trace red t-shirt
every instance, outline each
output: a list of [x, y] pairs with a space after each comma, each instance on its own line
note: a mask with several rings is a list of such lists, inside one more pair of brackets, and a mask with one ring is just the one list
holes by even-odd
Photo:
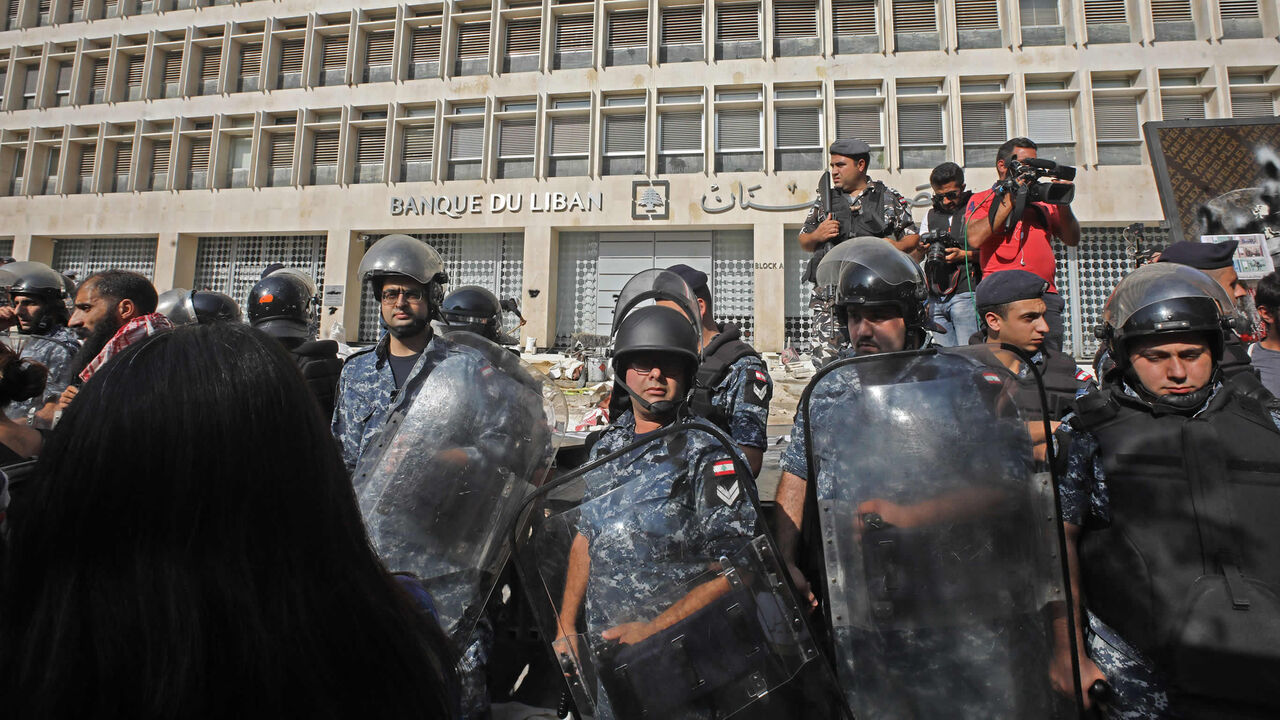
[[[1027, 207], [1021, 220], [1006, 234], [1001, 227], [994, 229], [991, 239], [980, 248], [980, 262], [984, 275], [1004, 270], [1021, 269], [1032, 272], [1046, 281], [1051, 292], [1057, 292], [1054, 280], [1056, 262], [1050, 238], [1058, 236], [1063, 225], [1060, 206], [1044, 203], [1034, 203]], [[966, 220], [978, 218], [987, 223], [994, 196], [994, 189], [973, 194], [966, 209]]]

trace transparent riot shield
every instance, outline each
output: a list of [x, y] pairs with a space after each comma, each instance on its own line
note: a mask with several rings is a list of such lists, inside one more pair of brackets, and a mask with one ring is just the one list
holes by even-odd
[[1065, 696], [1052, 690], [1049, 673], [1053, 651], [1052, 618], [1071, 618], [1054, 481], [1033, 458], [1029, 419], [1021, 416], [1013, 394], [1019, 382], [1039, 382], [1017, 353], [984, 345], [871, 356], [838, 362], [815, 377], [802, 400], [813, 498], [805, 516], [820, 532], [823, 603], [831, 631], [830, 643], [840, 683], [856, 716], [882, 718], [978, 717], [987, 718], [1077, 718], [1079, 695]]
[[840, 715], [843, 704], [829, 667], [823, 662], [760, 517], [752, 477], [728, 437], [705, 424], [674, 425], [598, 458], [535, 494], [518, 529], [515, 562], [542, 632], [562, 666], [579, 715], [592, 718], [723, 718], [741, 711], [753, 717], [819, 717]]
[[547, 479], [554, 456], [554, 435], [563, 428], [567, 413], [563, 397], [551, 382], [512, 353], [468, 332], [445, 335], [448, 353], [429, 373], [408, 405], [381, 431], [379, 451], [364, 459], [356, 469], [358, 502], [372, 543], [389, 570], [414, 574], [432, 595], [443, 627], [460, 643], [468, 637], [508, 557], [512, 527], [521, 502]]
[[632, 310], [647, 302], [666, 302], [678, 307], [694, 325], [700, 324], [700, 312], [696, 297], [682, 278], [674, 272], [661, 269], [650, 269], [638, 273], [627, 281], [617, 296], [611, 334], [616, 334], [619, 324]]

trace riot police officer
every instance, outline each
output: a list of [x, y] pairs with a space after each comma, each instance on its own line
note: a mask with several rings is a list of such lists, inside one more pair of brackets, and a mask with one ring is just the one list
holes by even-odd
[[[1277, 484], [1280, 480], [1280, 413], [1252, 395], [1243, 375], [1223, 373], [1225, 324], [1232, 315], [1232, 299], [1206, 273], [1164, 261], [1140, 268], [1121, 281], [1104, 307], [1104, 336], [1117, 368], [1102, 388], [1077, 400], [1077, 414], [1069, 416], [1059, 434], [1064, 468], [1058, 480], [1075, 598], [1084, 600], [1074, 628], [1082, 686], [1106, 679], [1114, 691], [1103, 712], [1110, 717], [1198, 718], [1211, 707], [1213, 717], [1274, 717], [1279, 708], [1273, 682], [1280, 669], [1280, 609], [1275, 594], [1280, 585], [1280, 533], [1275, 522]], [[1073, 664], [1064, 616], [1053, 668], [1056, 682], [1069, 683]]]
[[815, 202], [804, 222], [797, 240], [803, 249], [813, 253], [804, 280], [816, 284], [810, 306], [814, 313], [815, 344], [812, 353], [816, 364], [821, 365], [833, 359], [837, 351], [838, 327], [831, 312], [832, 291], [817, 282], [816, 269], [823, 256], [832, 249], [849, 238], [866, 236], [890, 239], [899, 249], [909, 252], [916, 250], [919, 236], [907, 202], [900, 193], [868, 176], [871, 148], [865, 142], [855, 139], [836, 140], [830, 147], [830, 170], [820, 181]]
[[44, 392], [28, 400], [11, 404], [5, 412], [12, 419], [24, 419], [34, 424], [37, 412], [44, 411], [46, 421], [51, 419], [56, 400], [71, 381], [65, 369], [80, 347], [78, 336], [66, 326], [69, 319], [66, 288], [69, 279], [41, 262], [19, 261], [4, 265], [4, 270], [14, 276], [8, 291], [13, 307], [0, 309], [0, 326], [17, 326], [20, 335], [27, 339], [20, 351], [20, 357], [45, 366], [48, 370], [48, 382]]
[[319, 301], [314, 282], [301, 270], [282, 268], [264, 276], [250, 291], [248, 301], [248, 319], [251, 326], [275, 338], [289, 350], [294, 357], [305, 380], [327, 417], [333, 416], [335, 390], [342, 366], [342, 360], [337, 356], [338, 344], [331, 340], [316, 340]]
[[362, 287], [367, 286], [380, 305], [382, 322], [388, 331], [375, 346], [363, 349], [349, 357], [341, 373], [331, 429], [341, 448], [348, 471], [353, 470], [372, 437], [386, 418], [408, 380], [426, 367], [436, 341], [429, 321], [438, 318], [447, 276], [441, 256], [428, 244], [403, 234], [392, 234], [375, 241], [362, 260], [358, 272]]
[[499, 345], [514, 345], [518, 342], [502, 329], [502, 304], [491, 291], [476, 285], [459, 286], [444, 297], [440, 312], [442, 329], [449, 331], [461, 330], [477, 334]]

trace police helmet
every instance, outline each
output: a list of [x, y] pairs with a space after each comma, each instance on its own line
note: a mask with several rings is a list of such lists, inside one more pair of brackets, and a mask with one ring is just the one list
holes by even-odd
[[156, 312], [163, 315], [174, 325], [184, 325], [198, 322], [194, 307], [191, 301], [191, 291], [184, 288], [173, 288], [158, 295]]
[[231, 297], [223, 293], [214, 291], [197, 291], [190, 294], [190, 300], [197, 322], [201, 324], [207, 324], [217, 322], [240, 322], [242, 318], [240, 307]]
[[4, 265], [4, 269], [16, 278], [9, 288], [10, 296], [27, 295], [50, 301], [59, 302], [63, 301], [67, 293], [64, 276], [43, 263], [31, 261], [18, 261]]
[[391, 234], [377, 240], [367, 251], [357, 271], [362, 284], [369, 283], [372, 291], [376, 296], [381, 286], [381, 278], [398, 275], [408, 277], [426, 287], [432, 317], [437, 317], [443, 296], [443, 285], [448, 284], [448, 276], [442, 259], [437, 251], [426, 243], [403, 234]]
[[908, 345], [920, 346], [924, 340], [927, 323], [925, 279], [919, 266], [910, 257], [882, 238], [860, 237], [847, 240], [824, 257], [818, 271], [820, 285], [825, 278], [836, 278], [836, 303], [834, 312], [841, 327], [847, 326], [847, 309], [851, 306], [879, 307], [892, 306], [900, 311], [908, 330]]
[[1234, 303], [1219, 283], [1202, 271], [1177, 263], [1157, 263], [1142, 266], [1121, 280], [1105, 304], [1100, 336], [1110, 347], [1113, 360], [1120, 369], [1127, 367], [1130, 349], [1134, 340], [1145, 337], [1193, 332], [1206, 334], [1215, 361], [1221, 360], [1224, 347], [1225, 331], [1232, 324]]
[[314, 284], [288, 270], [279, 270], [258, 281], [249, 292], [247, 314], [250, 325], [272, 336], [306, 338], [311, 336], [313, 326], [317, 318], [317, 301]]
[[442, 322], [450, 330], [462, 330], [472, 332], [492, 340], [497, 338], [501, 322], [501, 305], [496, 295], [483, 287], [472, 285], [457, 288], [444, 297], [440, 310]]
[[636, 309], [625, 317], [618, 325], [613, 342], [613, 369], [620, 382], [630, 358], [640, 353], [653, 352], [675, 355], [686, 362], [688, 369], [685, 379], [685, 391], [692, 389], [692, 378], [700, 362], [700, 333], [683, 312], [672, 307], [657, 305], [648, 305]]

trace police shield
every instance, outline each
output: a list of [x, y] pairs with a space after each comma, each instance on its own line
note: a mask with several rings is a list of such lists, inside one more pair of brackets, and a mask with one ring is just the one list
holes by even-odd
[[382, 430], [380, 451], [363, 460], [355, 472], [358, 502], [372, 543], [389, 570], [414, 574], [432, 595], [443, 628], [461, 642], [468, 637], [509, 555], [511, 531], [518, 509], [527, 496], [545, 481], [553, 460], [555, 432], [563, 430], [566, 411], [563, 397], [553, 384], [509, 351], [468, 332], [446, 334], [447, 354], [427, 376], [409, 404]]
[[830, 646], [841, 685], [856, 716], [883, 718], [981, 717], [986, 718], [1076, 717], [1079, 695], [1063, 696], [1051, 689], [1049, 671], [1053, 650], [1052, 617], [1070, 617], [1054, 481], [1033, 458], [1029, 419], [1021, 416], [1013, 394], [1019, 382], [1037, 382], [1015, 353], [984, 345], [871, 356], [838, 362], [814, 377], [800, 406], [809, 430], [807, 451], [814, 500], [806, 509], [805, 527], [819, 531], [822, 551], [823, 603], [831, 631]]
[[[760, 516], [751, 475], [727, 436], [706, 424], [675, 424], [592, 461], [534, 494], [517, 534], [516, 563], [542, 632], [560, 661], [580, 715], [595, 718], [721, 718], [750, 707], [759, 709], [763, 717], [787, 717], [805, 704], [781, 699], [802, 683], [809, 683], [797, 695], [821, 706], [820, 697], [839, 697], [832, 677], [806, 625]], [[829, 704], [805, 717], [820, 717], [834, 707]]]

